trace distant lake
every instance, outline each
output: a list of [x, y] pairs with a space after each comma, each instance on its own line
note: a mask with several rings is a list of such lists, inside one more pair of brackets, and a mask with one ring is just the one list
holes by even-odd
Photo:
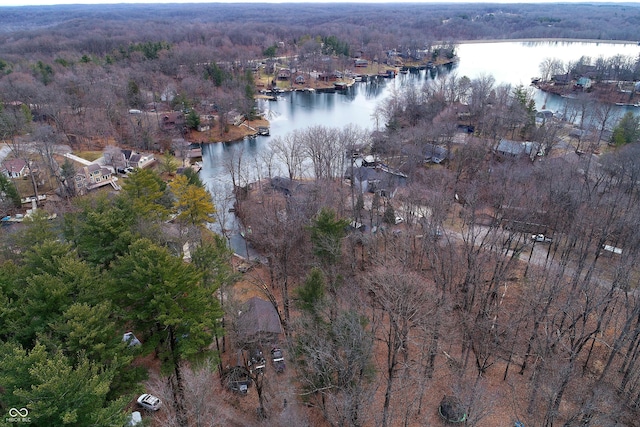
[[[586, 55], [595, 61], [599, 57], [612, 57], [618, 54], [637, 58], [640, 53], [640, 46], [636, 43], [580, 42], [555, 41], [551, 42], [537, 42], [530, 42], [467, 43], [459, 45], [457, 52], [460, 60], [456, 70], [459, 76], [465, 75], [473, 79], [483, 74], [493, 75], [497, 83], [508, 83], [514, 86], [521, 84], [528, 87], [532, 78], [540, 75], [539, 66], [545, 58], [556, 58], [562, 60], [565, 64], [569, 61], [575, 61]], [[536, 89], [535, 96], [537, 109], [541, 109], [546, 102], [547, 109], [556, 110], [561, 109], [561, 99], [548, 98], [546, 94]]]
[[[433, 76], [423, 70], [419, 73], [400, 75], [394, 79], [378, 79], [373, 82], [357, 83], [345, 92], [325, 93], [292, 92], [283, 94], [278, 101], [259, 101], [260, 110], [265, 110], [271, 123], [270, 128], [271, 136], [245, 140], [234, 143], [207, 144], [203, 150], [203, 168], [200, 175], [211, 191], [217, 193], [229, 191], [231, 181], [227, 165], [232, 157], [242, 152], [243, 163], [247, 168], [248, 180], [254, 180], [259, 175], [265, 176], [265, 172], [258, 174], [261, 153], [268, 149], [272, 138], [285, 135], [294, 130], [316, 125], [343, 127], [351, 123], [371, 130], [385, 125], [376, 120], [376, 107], [395, 90], [406, 84], [420, 84]], [[457, 51], [460, 60], [453, 69], [460, 77], [465, 75], [472, 79], [484, 74], [493, 75], [497, 84], [508, 83], [514, 86], [521, 84], [528, 87], [532, 78], [539, 75], [539, 64], [546, 58], [558, 58], [565, 62], [587, 56], [595, 59], [601, 56], [609, 57], [619, 54], [637, 58], [640, 53], [640, 46], [633, 44], [594, 42], [556, 42], [500, 42], [460, 44]], [[534, 98], [538, 109], [545, 107], [557, 112], [565, 100], [559, 97], [551, 97], [536, 89]], [[234, 227], [231, 218], [225, 228]], [[286, 174], [284, 168], [277, 173]]]

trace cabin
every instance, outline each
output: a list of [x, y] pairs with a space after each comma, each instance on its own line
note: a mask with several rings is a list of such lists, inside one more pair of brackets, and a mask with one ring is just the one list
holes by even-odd
[[279, 192], [288, 197], [292, 196], [297, 190], [301, 187], [302, 183], [298, 181], [292, 180], [288, 178], [282, 177], [273, 177], [270, 181], [271, 188]]
[[259, 345], [263, 343], [277, 343], [282, 332], [282, 328], [279, 315], [276, 309], [272, 303], [257, 297], [252, 297], [245, 303], [239, 311], [236, 326], [240, 345], [244, 347], [252, 345]]
[[162, 117], [162, 125], [165, 130], [175, 129], [181, 127], [185, 125], [185, 118], [183, 112], [171, 112], [165, 113]]
[[440, 164], [452, 159], [452, 153], [445, 147], [444, 147], [429, 143], [424, 145], [423, 151], [424, 161], [426, 163]]
[[285, 81], [290, 79], [291, 75], [291, 70], [287, 68], [283, 68], [278, 71], [277, 78], [278, 80], [282, 80]]
[[505, 139], [501, 139], [494, 151], [497, 156], [502, 159], [506, 159], [510, 158], [513, 159], [529, 157], [532, 161], [537, 155], [540, 155], [540, 144], [529, 141], [514, 141]]
[[551, 79], [554, 84], [554, 85], [561, 86], [567, 85], [571, 82], [571, 78], [569, 74], [567, 73], [565, 74], [559, 74], [553, 75]]
[[325, 72], [320, 74], [319, 73], [318, 80], [326, 82], [332, 81], [336, 81], [338, 78], [335, 72]]
[[366, 59], [358, 58], [354, 60], [354, 66], [357, 67], [368, 67], [369, 63]]
[[302, 85], [306, 83], [306, 80], [304, 76], [303, 75], [300, 75], [296, 76], [294, 81], [295, 81], [296, 84]]

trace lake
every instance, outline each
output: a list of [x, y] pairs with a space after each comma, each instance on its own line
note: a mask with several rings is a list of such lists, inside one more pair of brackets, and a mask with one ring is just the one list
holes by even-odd
[[[426, 71], [418, 73], [401, 74], [395, 79], [378, 79], [373, 82], [357, 83], [346, 92], [326, 93], [295, 92], [285, 93], [276, 101], [259, 101], [259, 108], [268, 114], [271, 136], [248, 139], [234, 143], [207, 144], [203, 150], [203, 167], [200, 176], [214, 196], [214, 201], [219, 209], [227, 210], [228, 202], [224, 200], [231, 189], [231, 180], [227, 165], [233, 157], [242, 154], [243, 164], [247, 167], [248, 181], [265, 174], [259, 172], [259, 158], [264, 151], [269, 149], [270, 142], [274, 137], [283, 136], [294, 130], [316, 125], [342, 127], [351, 124], [373, 130], [384, 125], [376, 119], [376, 107], [402, 85], [420, 83], [429, 78]], [[558, 58], [563, 61], [576, 60], [585, 55], [595, 59], [601, 56], [610, 57], [618, 54], [635, 57], [640, 54], [640, 46], [634, 43], [569, 42], [555, 41], [551, 42], [501, 42], [460, 44], [457, 52], [460, 59], [453, 70], [460, 76], [467, 76], [472, 79], [484, 74], [493, 75], [497, 83], [529, 86], [532, 77], [539, 75], [539, 64], [546, 58]], [[546, 108], [558, 112], [566, 99], [548, 95], [535, 89], [534, 98], [538, 109]], [[229, 216], [223, 219], [226, 229], [234, 229], [235, 221]], [[623, 107], [619, 107], [620, 112], [625, 111]], [[284, 169], [279, 172], [284, 175]]]

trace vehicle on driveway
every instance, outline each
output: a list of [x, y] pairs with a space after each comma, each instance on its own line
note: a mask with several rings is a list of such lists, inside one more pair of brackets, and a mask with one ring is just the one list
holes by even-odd
[[275, 369], [278, 373], [284, 372], [285, 368], [285, 363], [282, 350], [278, 347], [274, 347], [271, 351], [271, 357], [272, 363]]
[[140, 396], [137, 400], [138, 405], [147, 410], [151, 411], [155, 411], [159, 410], [162, 405], [161, 400], [157, 397], [150, 394], [145, 393]]
[[532, 235], [531, 238], [534, 242], [545, 243], [552, 243], [552, 238], [548, 237], [543, 234], [534, 234], [536, 235]]

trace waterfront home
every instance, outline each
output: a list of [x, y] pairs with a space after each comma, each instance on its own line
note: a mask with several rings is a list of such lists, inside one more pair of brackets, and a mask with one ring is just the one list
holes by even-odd
[[357, 67], [368, 67], [369, 63], [366, 59], [359, 58], [354, 60], [354, 66]]
[[288, 178], [282, 177], [274, 177], [270, 179], [270, 184], [273, 189], [279, 192], [288, 197], [292, 196], [302, 185], [302, 183]]

